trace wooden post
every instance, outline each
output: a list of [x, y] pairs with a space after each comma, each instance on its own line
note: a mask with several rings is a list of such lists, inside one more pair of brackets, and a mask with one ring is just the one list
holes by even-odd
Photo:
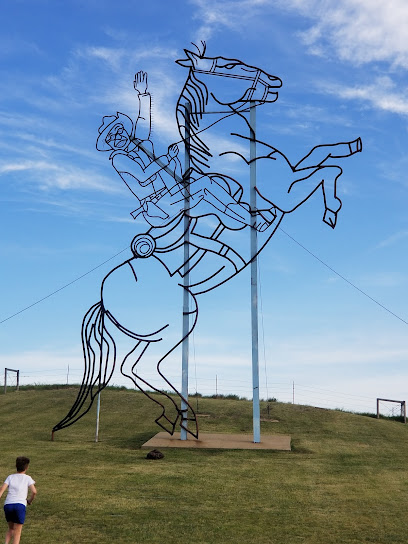
[[99, 439], [99, 433], [100, 415], [100, 398], [101, 394], [99, 391], [97, 399], [97, 408], [96, 425], [95, 442], [97, 443]]

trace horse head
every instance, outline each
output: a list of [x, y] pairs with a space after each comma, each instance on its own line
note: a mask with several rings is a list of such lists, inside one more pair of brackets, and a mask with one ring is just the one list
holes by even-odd
[[[209, 93], [218, 104], [237, 107], [254, 100], [259, 104], [274, 102], [278, 99], [277, 89], [283, 85], [280, 78], [269, 74], [259, 68], [248, 65], [237, 59], [229, 59], [221, 56], [208, 58], [205, 54], [205, 43], [202, 51], [197, 53], [184, 49], [187, 59], [180, 59], [175, 62], [182, 66], [190, 68], [189, 77], [197, 80], [204, 85]], [[222, 77], [222, 85], [217, 85], [215, 81]]]

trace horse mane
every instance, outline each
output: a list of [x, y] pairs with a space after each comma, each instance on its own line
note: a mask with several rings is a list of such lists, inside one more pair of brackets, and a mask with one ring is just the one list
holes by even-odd
[[[187, 78], [179, 97], [176, 108], [176, 116], [178, 127], [181, 137], [185, 140], [188, 130], [190, 139], [189, 147], [191, 167], [200, 173], [204, 173], [202, 168], [209, 168], [208, 160], [212, 155], [209, 148], [199, 136], [199, 129], [200, 123], [208, 103], [209, 94], [206, 85], [196, 78], [193, 67], [191, 67]], [[195, 44], [193, 44], [198, 49], [200, 58], [204, 58], [206, 47], [205, 42], [202, 42], [202, 47], [201, 51]], [[189, 118], [189, 124], [187, 121], [187, 115]]]

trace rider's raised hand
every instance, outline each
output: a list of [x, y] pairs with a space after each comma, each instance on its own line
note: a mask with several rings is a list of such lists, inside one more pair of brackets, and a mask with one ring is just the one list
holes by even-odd
[[140, 71], [135, 74], [134, 87], [135, 91], [139, 94], [145, 94], [147, 91], [148, 86], [147, 77], [147, 73], [142, 71]]

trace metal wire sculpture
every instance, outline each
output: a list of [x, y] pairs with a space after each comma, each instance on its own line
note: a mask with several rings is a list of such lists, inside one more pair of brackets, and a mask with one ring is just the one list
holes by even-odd
[[[181, 139], [168, 147], [167, 153], [157, 157], [151, 139], [151, 103], [146, 72], [137, 72], [134, 85], [138, 102], [138, 114], [135, 121], [123, 113], [104, 117], [96, 144], [98, 151], [107, 152], [114, 169], [135, 197], [137, 205], [130, 215], [145, 221], [146, 231], [135, 236], [131, 243], [132, 257], [110, 271], [102, 281], [100, 301], [89, 309], [82, 323], [82, 341], [85, 365], [82, 384], [76, 400], [66, 416], [53, 428], [53, 432], [72, 425], [89, 411], [96, 396], [109, 382], [118, 362], [122, 374], [130, 379], [136, 387], [161, 407], [161, 413], [154, 421], [172, 435], [178, 424], [194, 437], [198, 437], [197, 419], [193, 408], [161, 371], [162, 363], [184, 340], [178, 326], [181, 291], [187, 291], [190, 302], [190, 334], [196, 325], [198, 313], [197, 297], [222, 285], [244, 269], [255, 258], [239, 244], [250, 228], [258, 230], [259, 253], [270, 240], [286, 214], [294, 211], [318, 190], [322, 194], [324, 206], [323, 221], [334, 229], [342, 203], [337, 194], [337, 183], [343, 171], [337, 162], [362, 150], [361, 139], [333, 144], [316, 146], [297, 162], [292, 162], [276, 148], [266, 142], [255, 140], [260, 153], [256, 156], [258, 205], [255, 210], [250, 208], [244, 187], [233, 176], [225, 174], [231, 155], [241, 163], [241, 170], [248, 169], [250, 161], [243, 152], [243, 144], [253, 138], [247, 119], [250, 103], [259, 107], [277, 100], [282, 81], [277, 77], [235, 59], [206, 56], [205, 42], [195, 51], [185, 50], [186, 58], [175, 61], [189, 71], [176, 106], [176, 117]], [[157, 373], [187, 407], [183, 412], [172, 395], [153, 386], [137, 372], [138, 364], [147, 353], [155, 357]], [[213, 130], [220, 125], [228, 138], [230, 150], [215, 150], [210, 143]], [[180, 142], [185, 145], [190, 159], [189, 166], [183, 173], [178, 156]], [[146, 322], [142, 307], [158, 305], [154, 323]], [[170, 401], [170, 409], [149, 393], [146, 388], [162, 395]], [[187, 287], [181, 283], [186, 273], [194, 270], [194, 280]], [[190, 254], [187, 263], [184, 252], [184, 237], [188, 230]], [[133, 310], [130, 314], [123, 311], [122, 299]], [[131, 346], [121, 347], [124, 338], [131, 341]]]

